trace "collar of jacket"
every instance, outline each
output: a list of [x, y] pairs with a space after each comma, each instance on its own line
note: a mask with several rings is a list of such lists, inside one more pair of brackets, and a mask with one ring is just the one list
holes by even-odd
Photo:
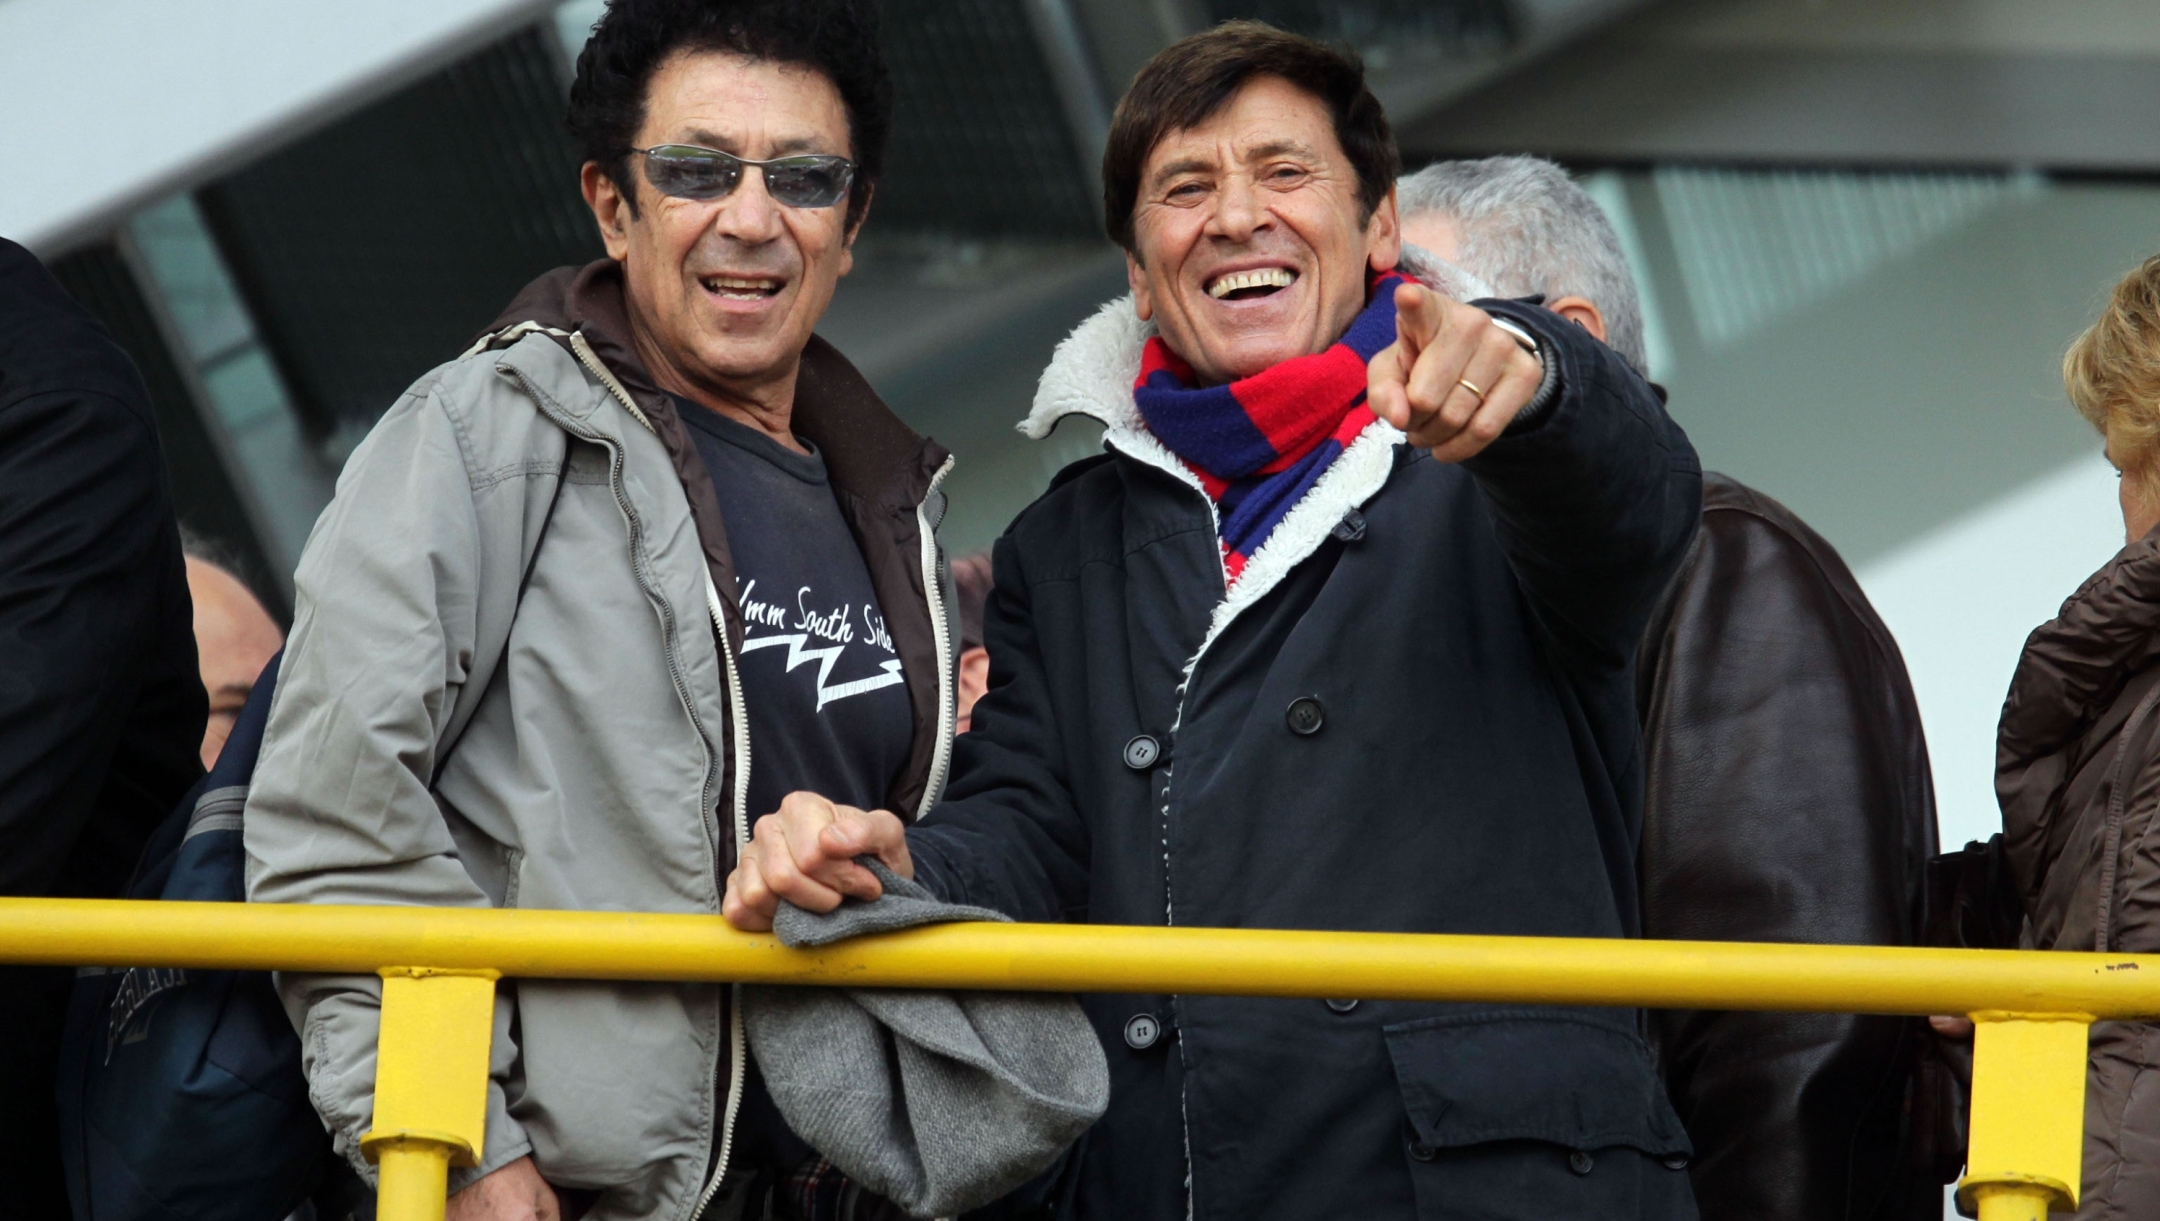
[[[923, 502], [936, 472], [949, 455], [938, 443], [915, 433], [897, 417], [847, 359], [822, 337], [812, 336], [802, 355], [792, 419], [793, 429], [823, 451], [833, 485], [867, 503], [912, 510]], [[590, 345], [647, 414], [673, 454], [679, 445], [688, 449], [692, 464], [702, 471], [671, 398], [658, 387], [635, 351], [625, 304], [621, 264], [603, 258], [581, 268], [559, 268], [540, 277], [519, 294], [488, 331], [493, 333], [527, 320], [567, 331], [582, 331]]]
[[[861, 549], [902, 661], [914, 712], [915, 738], [908, 765], [889, 794], [893, 809], [912, 812], [929, 784], [936, 744], [941, 735], [944, 665], [940, 662], [921, 559], [924, 542], [918, 514], [951, 456], [941, 445], [908, 429], [846, 358], [821, 337], [813, 336], [802, 354], [791, 424], [794, 430], [821, 450], [840, 506]], [[660, 390], [635, 351], [625, 303], [622, 266], [603, 258], [581, 268], [561, 267], [528, 284], [483, 336], [482, 344], [530, 322], [555, 332], [578, 332], [630, 395], [663, 444], [683, 487], [721, 605], [731, 648], [740, 651], [744, 636], [737, 586], [715, 487], [671, 396]], [[569, 348], [566, 334], [554, 339]]]
[[2063, 606], [2058, 616], [2031, 632], [2017, 666], [2001, 717], [1998, 750], [1998, 775], [2004, 775], [2037, 758], [2059, 751], [2083, 735], [2108, 711], [2132, 677], [2160, 663], [2160, 527], [2126, 547], [2084, 583]]
[[[1193, 489], [1205, 506], [1218, 535], [1221, 530], [1216, 507], [1192, 472], [1145, 428], [1132, 398], [1143, 349], [1157, 328], [1137, 317], [1130, 294], [1107, 303], [1061, 342], [1040, 380], [1031, 411], [1017, 427], [1030, 440], [1044, 439], [1065, 417], [1080, 414], [1105, 426], [1104, 445], [1132, 460], [1160, 470]], [[1310, 555], [1349, 514], [1376, 495], [1395, 467], [1404, 434], [1375, 417], [1249, 559], [1241, 577], [1215, 609], [1206, 638], [1193, 658], [1197, 660], [1236, 616], [1278, 584], [1297, 564]], [[1398, 268], [1457, 301], [1492, 296], [1491, 290], [1476, 278], [1414, 246], [1405, 246]]]

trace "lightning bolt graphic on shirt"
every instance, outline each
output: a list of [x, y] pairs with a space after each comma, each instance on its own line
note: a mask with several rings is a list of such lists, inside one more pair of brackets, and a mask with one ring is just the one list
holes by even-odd
[[818, 696], [817, 711], [821, 712], [828, 703], [892, 685], [905, 682], [899, 660], [888, 660], [880, 664], [882, 673], [867, 678], [826, 686], [826, 680], [845, 647], [841, 645], [819, 648], [802, 647], [809, 638], [807, 633], [769, 635], [745, 640], [741, 648], [743, 654], [760, 649], [785, 644], [789, 649], [784, 669], [789, 672], [806, 663], [816, 661], [819, 665], [816, 683]]

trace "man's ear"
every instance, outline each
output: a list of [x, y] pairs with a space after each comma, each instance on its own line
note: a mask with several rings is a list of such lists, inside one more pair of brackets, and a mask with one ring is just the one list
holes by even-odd
[[853, 264], [853, 247], [869, 215], [874, 196], [874, 185], [864, 195], [860, 209], [856, 210], [848, 222], [843, 242], [843, 252], [838, 275], [843, 277], [851, 272]]
[[1547, 309], [1581, 326], [1600, 342], [1607, 341], [1607, 328], [1601, 312], [1595, 304], [1585, 297], [1570, 295], [1546, 303]]
[[608, 256], [617, 261], [625, 260], [628, 252], [627, 222], [636, 218], [635, 203], [624, 196], [615, 182], [597, 162], [587, 161], [581, 168], [581, 191], [588, 206], [594, 215]]
[[1144, 322], [1151, 320], [1153, 312], [1153, 305], [1144, 269], [1135, 255], [1128, 250], [1126, 257], [1129, 285], [1133, 295], [1137, 317]]
[[1368, 266], [1375, 272], [1385, 272], [1393, 269], [1400, 263], [1402, 244], [1396, 189], [1391, 186], [1388, 192], [1375, 208], [1365, 227]]

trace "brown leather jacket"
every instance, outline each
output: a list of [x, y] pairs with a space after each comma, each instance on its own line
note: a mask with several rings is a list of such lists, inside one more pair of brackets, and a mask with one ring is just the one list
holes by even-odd
[[[1917, 707], [1897, 646], [1833, 548], [1781, 504], [1723, 475], [1705, 473], [1702, 529], [1644, 635], [1638, 691], [1645, 733], [1647, 802], [1640, 850], [1645, 937], [1900, 945], [1919, 940], [1925, 864], [1936, 846], [1932, 782]], [[1704, 1221], [1852, 1221], [1941, 1215], [1940, 1186], [1908, 1166], [1903, 1115], [1919, 1032], [1916, 1018], [1665, 1010], [1649, 1016], [1668, 1091], [1697, 1147], [1693, 1182]]]
[[[1998, 740], [1997, 782], [2010, 869], [2025, 901], [2025, 945], [2041, 949], [2160, 952], [2160, 687], [2160, 530], [2120, 551], [2065, 603], [2058, 617], [2036, 629], [2028, 639], [2005, 704]], [[2091, 1036], [2080, 1219], [2160, 1217], [2160, 1024], [2109, 1022], [2096, 1025]]]

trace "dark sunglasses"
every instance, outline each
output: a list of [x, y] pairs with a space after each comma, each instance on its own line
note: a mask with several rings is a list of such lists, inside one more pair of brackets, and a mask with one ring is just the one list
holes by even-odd
[[655, 189], [668, 196], [697, 201], [719, 200], [733, 193], [743, 180], [745, 166], [757, 166], [764, 177], [766, 191], [784, 206], [799, 208], [830, 207], [848, 194], [856, 168], [848, 159], [836, 155], [806, 154], [761, 161], [745, 159], [717, 150], [688, 145], [664, 145], [628, 151], [644, 156], [646, 178]]

